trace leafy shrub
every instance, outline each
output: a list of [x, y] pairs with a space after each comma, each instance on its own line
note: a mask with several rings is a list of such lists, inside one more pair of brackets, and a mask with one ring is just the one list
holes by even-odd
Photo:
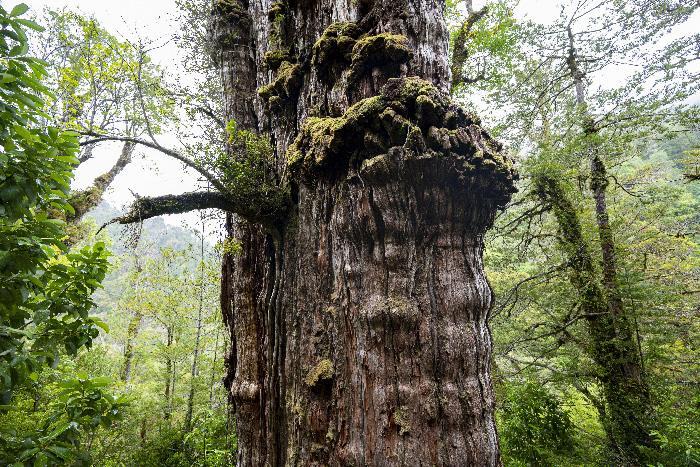
[[508, 465], [553, 465], [558, 457], [570, 454], [574, 447], [574, 442], [571, 435], [572, 424], [568, 414], [562, 408], [559, 400], [542, 385], [530, 381], [523, 383], [505, 383], [500, 389], [502, 400], [497, 415], [503, 460]]

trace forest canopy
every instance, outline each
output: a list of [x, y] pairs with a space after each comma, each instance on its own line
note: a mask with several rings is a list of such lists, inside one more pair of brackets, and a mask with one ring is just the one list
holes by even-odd
[[66, 0], [61, 10], [38, 1], [0, 6], [0, 465], [242, 465], [567, 465], [700, 466], [700, 4], [695, 0], [445, 0], [292, 1], [184, 0], [162, 3], [163, 23], [146, 32], [130, 27], [140, 9], [115, 5], [103, 8], [127, 22], [120, 29], [88, 1]]

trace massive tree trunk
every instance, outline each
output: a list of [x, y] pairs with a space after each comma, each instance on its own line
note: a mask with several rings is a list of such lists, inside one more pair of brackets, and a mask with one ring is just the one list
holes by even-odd
[[446, 56], [448, 37], [441, 0], [302, 0], [285, 2], [216, 0], [210, 26], [216, 59], [222, 68], [227, 115], [240, 128], [269, 136], [275, 148], [270, 177], [289, 190], [289, 214], [266, 228], [229, 215], [228, 232], [243, 248], [226, 256], [223, 267], [222, 306], [233, 344], [228, 355], [226, 385], [231, 391], [238, 433], [238, 465], [500, 465], [494, 418], [494, 398], [490, 376], [491, 339], [486, 321], [493, 297], [482, 266], [483, 234], [512, 193], [514, 174], [499, 145], [480, 128], [478, 120], [455, 107], [445, 93], [451, 80]]

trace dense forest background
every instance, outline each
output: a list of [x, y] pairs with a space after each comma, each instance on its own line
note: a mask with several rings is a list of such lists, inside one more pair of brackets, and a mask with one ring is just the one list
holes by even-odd
[[[591, 2], [567, 2], [553, 24], [538, 24], [514, 17], [514, 3], [503, 0], [475, 8], [471, 2], [448, 1], [455, 100], [481, 117], [484, 126], [508, 147], [519, 171], [518, 192], [485, 237], [485, 268], [496, 298], [489, 317], [494, 344], [493, 367], [499, 440], [504, 465], [620, 465], [627, 454], [655, 466], [700, 466], [700, 182], [700, 135], [698, 115], [698, 35], [673, 33], [676, 25], [699, 25], [696, 2]], [[126, 212], [105, 202], [104, 196], [141, 147], [149, 147], [192, 168], [205, 178], [220, 169], [221, 147], [241, 142], [263, 154], [268, 147], [221, 117], [217, 72], [206, 54], [205, 2], [179, 0], [181, 33], [174, 39], [191, 59], [184, 71], [196, 70], [198, 79], [174, 80], [148, 58], [155, 45], [140, 38], [119, 38], [76, 11], [31, 12], [3, 1], [0, 10], [0, 108], [2, 148], [0, 155], [0, 266], [2, 327], [0, 331], [0, 465], [233, 465], [238, 442], [224, 382], [224, 356], [230, 345], [219, 304], [221, 257], [239, 253], [240, 243], [217, 239], [224, 218], [218, 210], [202, 211], [197, 228], [175, 226], [158, 218], [140, 221], [139, 200]], [[613, 237], [617, 278], [606, 298], [620, 303], [627, 335], [613, 339], [638, 357], [644, 383], [644, 407], [622, 400], [620, 407], [637, 409], [650, 437], [633, 454], [615, 452], [616, 422], [598, 349], [586, 282], [607, 286], [605, 244]], [[98, 156], [100, 143], [118, 143], [119, 159], [84, 190], [70, 189], [76, 166]], [[593, 146], [599, 150], [603, 184], [589, 161]], [[159, 144], [162, 134], [177, 134], [178, 150]], [[606, 222], [601, 222], [599, 198], [601, 187], [607, 198]], [[582, 250], [597, 259], [578, 264]], [[664, 20], [642, 19], [637, 8]], [[607, 19], [610, 29], [595, 26]]]

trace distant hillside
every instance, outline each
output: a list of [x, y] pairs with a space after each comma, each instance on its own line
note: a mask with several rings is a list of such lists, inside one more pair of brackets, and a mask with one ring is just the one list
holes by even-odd
[[[137, 251], [141, 254], [152, 256], [162, 248], [169, 247], [176, 249], [198, 246], [200, 241], [196, 233], [191, 230], [177, 226], [166, 224], [162, 218], [155, 218], [144, 221]], [[132, 250], [128, 245], [129, 235], [136, 227], [113, 224], [105, 229], [113, 241], [111, 248], [114, 255], [122, 255]], [[92, 219], [96, 225], [100, 226], [123, 213], [107, 202], [103, 202], [96, 208], [87, 214], [86, 219]], [[211, 242], [205, 241], [206, 246], [211, 248]]]
[[[98, 310], [105, 311], [111, 308], [123, 293], [124, 288], [128, 286], [124, 278], [134, 266], [136, 257], [140, 259], [157, 257], [163, 248], [172, 248], [178, 250], [192, 248], [193, 252], [192, 268], [197, 267], [200, 248], [200, 240], [197, 234], [193, 230], [164, 223], [163, 218], [155, 218], [144, 221], [137, 244], [133, 245], [133, 234], [139, 226], [124, 226], [113, 224], [105, 228], [110, 240], [109, 248], [113, 255], [111, 263], [115, 266], [103, 283], [103, 288], [96, 293], [95, 299], [98, 305]], [[107, 202], [103, 202], [96, 208], [87, 214], [84, 220], [100, 226], [123, 213]], [[209, 239], [205, 239], [205, 255], [209, 257], [216, 254], [213, 244]]]

